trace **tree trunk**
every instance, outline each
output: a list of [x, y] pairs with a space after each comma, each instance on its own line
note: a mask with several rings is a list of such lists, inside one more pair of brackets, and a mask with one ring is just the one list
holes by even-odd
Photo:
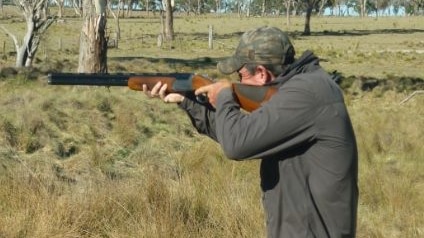
[[378, 0], [376, 0], [375, 3], [376, 15], [376, 19], [378, 19], [378, 13], [379, 5]]
[[290, 14], [291, 0], [287, 0], [285, 1], [286, 7], [286, 25], [289, 26], [290, 24]]
[[219, 0], [215, 0], [215, 14], [218, 14], [220, 11], [221, 5], [221, 1]]
[[307, 7], [306, 11], [305, 24], [303, 35], [309, 35], [311, 34], [310, 25], [310, 21], [312, 13], [313, 7], [313, 5], [312, 4], [308, 4]]
[[78, 69], [78, 73], [107, 73], [107, 51], [106, 26], [106, 0], [83, 0], [83, 23], [80, 40], [79, 64]]
[[125, 12], [127, 12], [126, 15], [128, 19], [131, 15], [132, 9], [133, 0], [128, 0], [127, 10], [126, 8], [127, 11]]
[[76, 15], [81, 16], [82, 14], [82, 0], [74, 0], [72, 1], [73, 7], [73, 8], [75, 12]]
[[118, 44], [118, 40], [120, 40], [121, 39], [120, 34], [120, 22], [119, 15], [116, 15], [113, 11], [111, 7], [110, 3], [109, 1], [108, 6], [109, 12], [111, 13], [115, 21], [115, 22], [116, 44]]
[[238, 17], [241, 18], [242, 16], [242, 8], [241, 3], [242, 5], [241, 0], [237, 0], [237, 4], [236, 2]]
[[172, 41], [174, 38], [173, 19], [173, 5], [171, 1], [172, 0], [166, 0], [166, 7], [165, 26], [165, 36], [168, 41]]
[[35, 25], [31, 16], [31, 19], [27, 19], [27, 31], [23, 41], [23, 43], [19, 50], [21, 54], [17, 59], [19, 58], [19, 63], [17, 60], [16, 65], [17, 67], [21, 66], [30, 67], [32, 64], [36, 52], [38, 48], [39, 38], [34, 35], [34, 29]]
[[293, 16], [297, 16], [299, 11], [300, 5], [301, 4], [293, 4], [293, 11], [292, 12]]
[[0, 27], [4, 31], [13, 39], [17, 53], [16, 62], [15, 66], [18, 67], [31, 67], [36, 54], [42, 36], [49, 26], [53, 23], [54, 19], [47, 17], [47, 0], [21, 0], [15, 2], [20, 8], [23, 12], [27, 25], [27, 30], [20, 46], [18, 38], [3, 26], [1, 24]]
[[[123, 0], [119, 0], [118, 2], [117, 9], [117, 14], [119, 18], [120, 16], [121, 10], [122, 8], [122, 12], [124, 12], [123, 7], [124, 3], [123, 5]], [[124, 13], [121, 15], [123, 15], [122, 17], [124, 18]], [[94, 0], [92, 1], [96, 1], [98, 0]]]
[[361, 8], [361, 16], [363, 19], [366, 15], [366, 10], [367, 0], [360, 0], [361, 4], [360, 6]]
[[249, 18], [250, 16], [251, 1], [252, 0], [248, 0], [247, 6], [246, 9], [246, 17]]
[[262, 0], [262, 3], [261, 16], [265, 16], [266, 10], [266, 0]]
[[319, 11], [318, 15], [321, 16], [323, 15], [324, 8], [325, 4], [326, 6], [327, 0], [321, 0], [320, 3]]
[[57, 15], [59, 19], [62, 19], [63, 15], [64, 5], [64, 0], [58, 0], [56, 1], [58, 8], [58, 15]]

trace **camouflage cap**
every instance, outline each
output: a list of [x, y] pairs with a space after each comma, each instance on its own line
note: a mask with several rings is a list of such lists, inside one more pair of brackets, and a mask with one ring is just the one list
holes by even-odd
[[286, 64], [286, 60], [294, 57], [295, 53], [294, 48], [291, 43], [287, 34], [276, 27], [263, 26], [246, 32], [242, 36], [238, 46], [234, 55], [218, 63], [217, 68], [224, 74], [230, 74], [238, 70], [248, 63], [253, 63], [265, 65], [271, 64], [274, 65], [281, 65]]

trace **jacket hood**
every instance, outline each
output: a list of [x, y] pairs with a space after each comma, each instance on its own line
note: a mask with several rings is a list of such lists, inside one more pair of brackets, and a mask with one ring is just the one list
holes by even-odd
[[319, 68], [319, 58], [311, 51], [307, 50], [296, 60], [291, 64], [273, 81], [268, 84], [271, 85], [278, 84], [280, 85], [284, 83], [294, 76], [299, 74], [313, 71]]

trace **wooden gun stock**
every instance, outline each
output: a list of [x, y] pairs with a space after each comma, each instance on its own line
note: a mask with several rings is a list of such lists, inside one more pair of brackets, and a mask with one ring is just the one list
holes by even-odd
[[240, 107], [249, 112], [253, 111], [260, 107], [264, 102], [266, 102], [277, 92], [278, 88], [269, 86], [259, 86], [247, 85], [238, 83], [232, 85], [234, 93], [236, 99], [240, 105]]
[[150, 90], [157, 82], [162, 82], [163, 84], [167, 84], [167, 89], [166, 93], [178, 93], [190, 91], [193, 91], [199, 88], [213, 83], [211, 79], [200, 75], [194, 74], [188, 77], [182, 78], [173, 77], [172, 75], [168, 76], [164, 75], [165, 76], [148, 76], [140, 75], [130, 76], [128, 80], [128, 87], [134, 90], [142, 91], [142, 85], [145, 84]]
[[[182, 93], [191, 92], [201, 87], [214, 83], [214, 81], [206, 77], [197, 74], [183, 73], [174, 73], [168, 74], [164, 73], [154, 74], [95, 74], [73, 73], [52, 73], [48, 75], [48, 84], [53, 85], [75, 85], [98, 86], [126, 86], [133, 90], [141, 91], [144, 83], [148, 88], [152, 88], [156, 83], [161, 82], [168, 85], [166, 93]], [[278, 89], [270, 86], [257, 86], [234, 83], [232, 87], [234, 92], [235, 98], [243, 109], [250, 112], [260, 107], [262, 103], [267, 102]]]

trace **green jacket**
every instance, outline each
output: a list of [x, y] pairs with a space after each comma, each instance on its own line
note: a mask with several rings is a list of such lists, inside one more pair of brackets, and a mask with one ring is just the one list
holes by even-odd
[[209, 136], [220, 144], [228, 158], [238, 160], [261, 158], [260, 174], [264, 208], [267, 216], [267, 237], [282, 237], [286, 238], [305, 237], [355, 237], [358, 194], [357, 181], [357, 147], [354, 133], [344, 101], [342, 91], [329, 75], [319, 65], [319, 60], [311, 52], [307, 51], [284, 72], [271, 83], [280, 89], [269, 101], [256, 110], [249, 114], [242, 112], [233, 97], [231, 90], [225, 90], [220, 93], [217, 102], [216, 111], [189, 99], [183, 101], [180, 105], [187, 113], [198, 131]]

